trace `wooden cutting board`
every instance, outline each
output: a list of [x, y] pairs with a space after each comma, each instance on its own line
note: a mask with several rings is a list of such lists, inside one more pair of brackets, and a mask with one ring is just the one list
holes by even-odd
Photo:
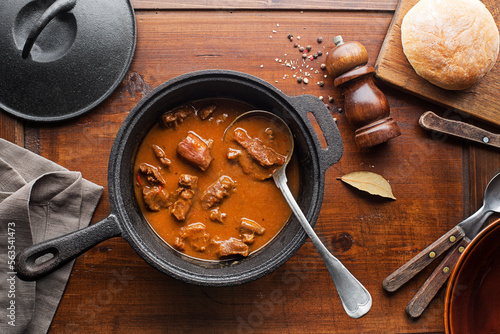
[[[476, 85], [466, 90], [460, 91], [451, 91], [442, 89], [430, 83], [426, 80], [418, 76], [411, 66], [403, 52], [401, 40], [401, 22], [408, 11], [416, 4], [419, 0], [400, 0], [393, 19], [388, 31], [375, 65], [377, 78], [389, 84], [413, 94], [436, 103], [487, 121], [500, 126], [500, 58], [489, 73]], [[498, 27], [500, 20], [500, 0], [483, 0], [484, 4], [491, 12]]]

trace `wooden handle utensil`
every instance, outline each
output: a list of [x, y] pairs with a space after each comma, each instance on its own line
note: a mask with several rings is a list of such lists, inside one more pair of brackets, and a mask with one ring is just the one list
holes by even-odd
[[465, 236], [464, 231], [458, 226], [456, 226], [441, 237], [387, 277], [383, 280], [383, 288], [389, 292], [394, 292], [407, 282], [428, 265], [435, 259], [441, 255]]
[[406, 313], [413, 318], [418, 318], [423, 312], [437, 293], [447, 279], [448, 279], [460, 256], [470, 242], [468, 238], [464, 237], [447, 255], [441, 263], [436, 268], [410, 301], [406, 308]]
[[441, 132], [446, 134], [499, 148], [500, 148], [500, 135], [492, 133], [467, 123], [443, 118], [430, 111], [426, 111], [419, 119], [419, 124], [424, 128], [428, 130]]
[[386, 291], [391, 292], [395, 291], [428, 265], [451, 247], [455, 245], [455, 247], [435, 270], [416, 294], [407, 306], [406, 311], [408, 315], [415, 318], [420, 316], [440, 288], [444, 283], [458, 260], [460, 255], [472, 239], [479, 233], [487, 219], [494, 212], [500, 213], [500, 173], [497, 173], [489, 182], [486, 187], [482, 206], [473, 214], [458, 224], [445, 234], [402, 266], [387, 277], [383, 282], [383, 287]]

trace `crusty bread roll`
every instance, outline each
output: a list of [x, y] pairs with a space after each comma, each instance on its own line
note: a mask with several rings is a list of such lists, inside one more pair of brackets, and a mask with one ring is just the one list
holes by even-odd
[[498, 56], [499, 48], [499, 34], [497, 26], [490, 12], [479, 0], [420, 0], [414, 7], [410, 9], [403, 19], [401, 29], [402, 44], [405, 55], [417, 74], [434, 84], [445, 89], [454, 90], [462, 90], [470, 87], [479, 81], [495, 64]]

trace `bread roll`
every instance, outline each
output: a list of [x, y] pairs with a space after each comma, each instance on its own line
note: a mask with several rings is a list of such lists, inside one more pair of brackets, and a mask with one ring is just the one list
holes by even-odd
[[420, 0], [414, 7], [410, 9], [403, 19], [401, 29], [401, 34], [403, 50], [408, 60], [418, 75], [426, 79], [439, 87], [450, 90], [462, 90], [470, 87], [479, 81], [495, 64], [498, 56], [499, 48], [499, 34], [497, 26], [490, 12], [479, 0]]

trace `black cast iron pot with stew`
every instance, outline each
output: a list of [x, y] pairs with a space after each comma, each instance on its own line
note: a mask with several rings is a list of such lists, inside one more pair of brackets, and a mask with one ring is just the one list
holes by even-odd
[[[306, 240], [306, 235], [293, 215], [276, 237], [264, 247], [245, 258], [222, 261], [206, 261], [190, 258], [174, 250], [159, 237], [143, 217], [134, 193], [133, 165], [137, 149], [143, 138], [166, 111], [191, 101], [209, 98], [229, 98], [250, 104], [257, 109], [266, 110], [276, 114], [285, 120], [291, 129], [295, 142], [294, 154], [299, 158], [300, 187], [297, 200], [308, 221], [313, 225], [318, 217], [322, 202], [326, 170], [340, 159], [343, 151], [342, 141], [336, 125], [325, 105], [316, 97], [308, 95], [293, 97], [287, 96], [270, 84], [248, 74], [224, 70], [207, 70], [182, 75], [162, 84], [137, 104], [125, 120], [118, 133], [111, 151], [108, 170], [108, 179], [111, 213], [107, 218], [84, 229], [30, 247], [18, 254], [16, 263], [18, 276], [25, 280], [35, 280], [51, 272], [104, 240], [118, 236], [124, 238], [145, 261], [163, 273], [189, 283], [212, 286], [228, 286], [248, 282], [268, 274], [292, 257]], [[309, 112], [315, 116], [328, 146], [323, 148], [308, 116]], [[53, 254], [46, 262], [34, 261], [46, 254]]]

